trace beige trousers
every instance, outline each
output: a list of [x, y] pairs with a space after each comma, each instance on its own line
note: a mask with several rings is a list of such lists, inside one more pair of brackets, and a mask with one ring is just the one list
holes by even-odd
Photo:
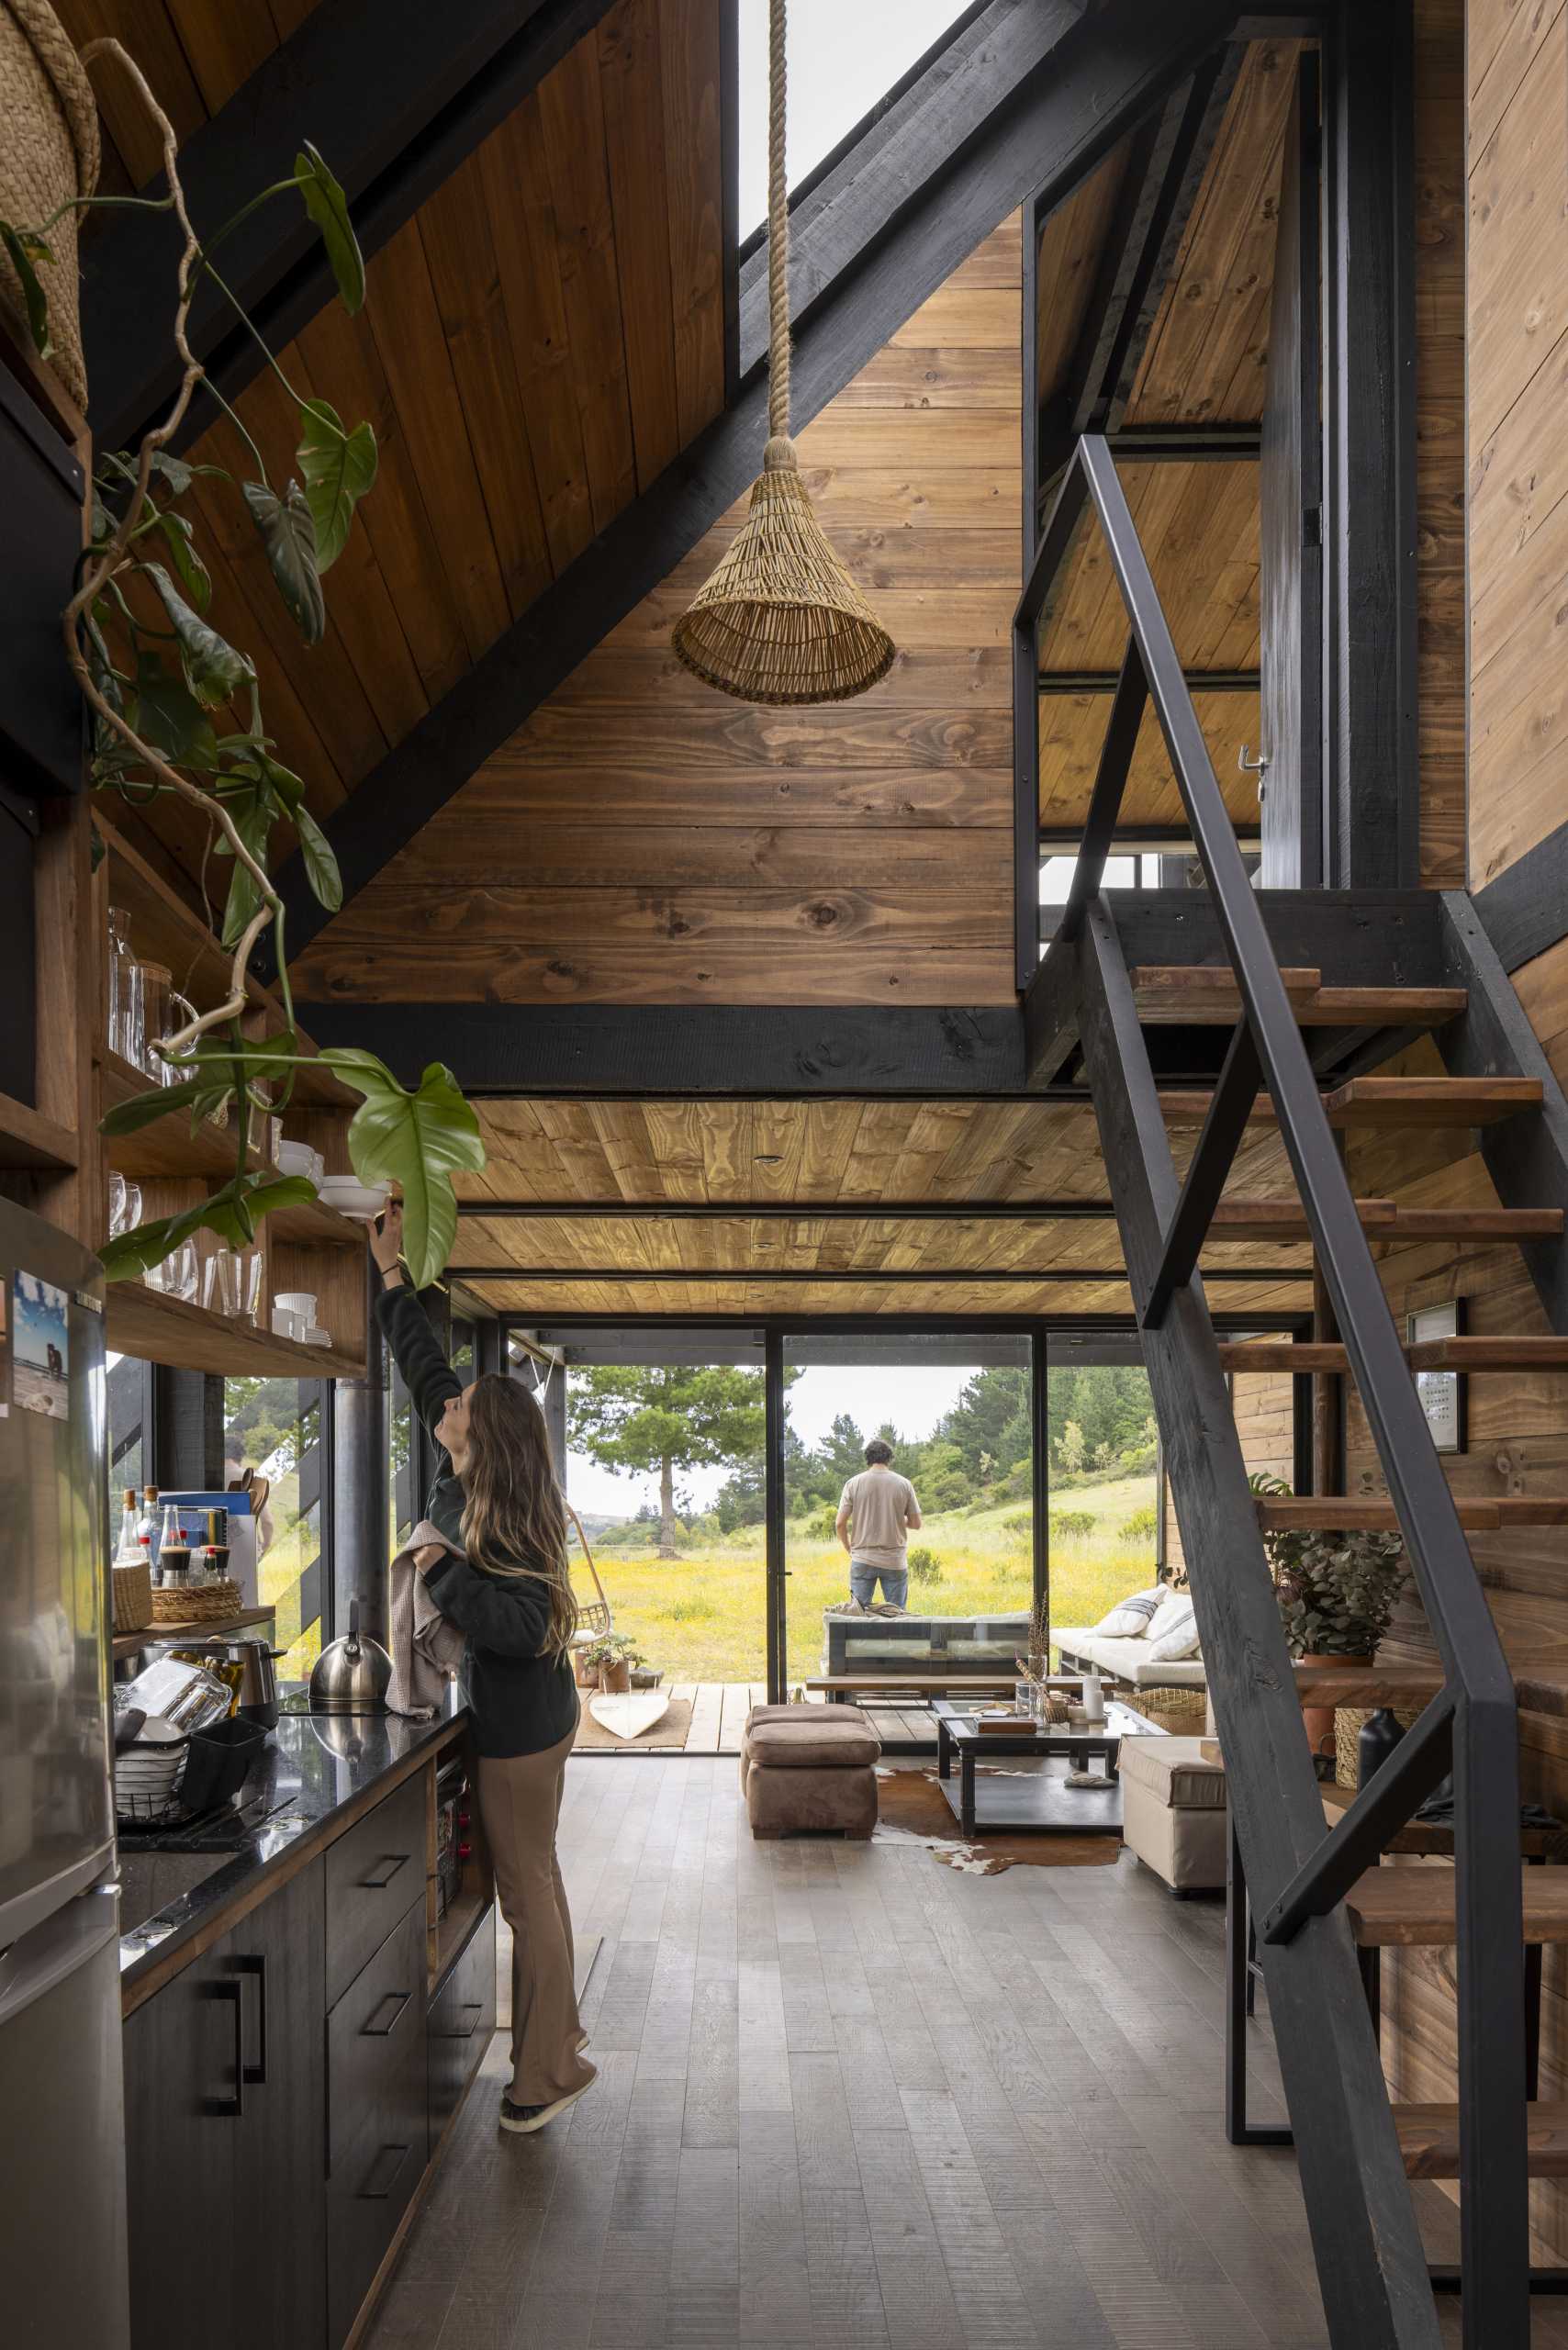
[[555, 1831], [574, 1733], [551, 1749], [521, 1757], [477, 1759], [480, 1811], [495, 1872], [499, 1906], [513, 1935], [511, 2098], [528, 2107], [547, 2104], [586, 2085], [593, 2071], [579, 2053], [582, 2034], [575, 1994], [573, 1934], [567, 1901], [555, 1852]]

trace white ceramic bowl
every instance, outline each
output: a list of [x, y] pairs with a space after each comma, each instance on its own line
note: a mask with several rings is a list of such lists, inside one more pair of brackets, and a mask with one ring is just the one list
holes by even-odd
[[318, 1300], [315, 1292], [278, 1292], [274, 1295], [274, 1307], [294, 1316], [305, 1327], [316, 1322]]
[[365, 1185], [352, 1177], [328, 1176], [317, 1186], [322, 1202], [348, 1219], [370, 1222], [383, 1211], [388, 1196], [389, 1188], [386, 1184]]
[[288, 1176], [302, 1176], [316, 1181], [315, 1168], [319, 1155], [304, 1142], [285, 1140], [277, 1147], [276, 1162], [279, 1172]]

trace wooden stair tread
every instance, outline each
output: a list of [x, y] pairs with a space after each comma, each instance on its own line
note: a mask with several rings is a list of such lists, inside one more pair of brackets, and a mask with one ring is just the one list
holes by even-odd
[[1437, 1667], [1407, 1664], [1367, 1665], [1349, 1661], [1323, 1664], [1295, 1663], [1294, 1677], [1302, 1703], [1316, 1707], [1375, 1708], [1385, 1705], [1408, 1709], [1427, 1704], [1444, 1685], [1443, 1675]]
[[[1563, 1233], [1564, 1216], [1562, 1209], [1457, 1209], [1405, 1207], [1392, 1199], [1366, 1198], [1354, 1203], [1364, 1231], [1371, 1241], [1496, 1241], [1558, 1237]], [[1311, 1237], [1305, 1212], [1298, 1202], [1238, 1198], [1222, 1201], [1215, 1211], [1209, 1237], [1213, 1242], [1255, 1239], [1283, 1242]]]
[[[1259, 1498], [1259, 1520], [1265, 1532], [1305, 1529], [1397, 1529], [1398, 1521], [1391, 1502], [1376, 1496], [1320, 1495], [1305, 1497]], [[1520, 1526], [1553, 1526], [1568, 1524], [1568, 1495], [1512, 1495], [1492, 1498], [1454, 1495], [1461, 1527], [1469, 1531], [1485, 1531]]]
[[[1281, 975], [1299, 1023], [1307, 1026], [1429, 1026], [1455, 1018], [1466, 1009], [1467, 994], [1463, 989], [1324, 986], [1319, 968], [1282, 968]], [[1235, 974], [1229, 966], [1172, 967], [1138, 966], [1129, 975], [1137, 1011], [1145, 1024], [1234, 1024], [1240, 1016], [1240, 996]]]
[[[1456, 1937], [1456, 1872], [1450, 1863], [1435, 1861], [1414, 1865], [1373, 1867], [1351, 1887], [1344, 1905], [1356, 1942], [1363, 1947], [1451, 1946]], [[1520, 1865], [1525, 1941], [1531, 1943], [1568, 1942], [1568, 1865]]]
[[[1568, 1369], [1568, 1337], [1548, 1334], [1537, 1336], [1452, 1336], [1408, 1344], [1403, 1350], [1413, 1371], [1451, 1370], [1470, 1371], [1540, 1371]], [[1338, 1374], [1350, 1371], [1348, 1350], [1341, 1342], [1247, 1340], [1221, 1343], [1219, 1350], [1222, 1366], [1227, 1372], [1280, 1371]]]
[[[1413, 2178], [1451, 2178], [1460, 2176], [1459, 2107], [1455, 2104], [1396, 2104], [1392, 2109], [1406, 2175]], [[1527, 2161], [1530, 2177], [1568, 2177], [1568, 2102], [1534, 2100], [1527, 2101]]]
[[[1543, 1092], [1540, 1080], [1514, 1077], [1366, 1077], [1354, 1079], [1321, 1097], [1331, 1126], [1463, 1126], [1492, 1124], [1540, 1106]], [[1167, 1126], [1200, 1125], [1206, 1117], [1213, 1096], [1208, 1089], [1167, 1089], [1158, 1095]], [[1277, 1124], [1274, 1103], [1261, 1093], [1251, 1106], [1249, 1124]]]
[[[1389, 1836], [1383, 1847], [1386, 1852], [1450, 1858], [1454, 1848], [1453, 1827], [1413, 1818]], [[1562, 1841], [1561, 1830], [1520, 1827], [1519, 1841], [1521, 1859], [1546, 1859]], [[1336, 1827], [1356, 1798], [1357, 1789], [1334, 1783], [1320, 1783], [1319, 1790], [1329, 1828]]]

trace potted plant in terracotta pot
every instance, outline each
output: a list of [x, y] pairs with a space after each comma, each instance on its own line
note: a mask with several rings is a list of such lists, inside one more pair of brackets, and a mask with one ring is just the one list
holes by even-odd
[[644, 1661], [630, 1635], [610, 1632], [599, 1636], [584, 1652], [584, 1664], [596, 1670], [600, 1695], [623, 1694], [630, 1691], [632, 1668]]
[[[1301, 1528], [1267, 1531], [1263, 1536], [1292, 1657], [1307, 1663], [1372, 1665], [1409, 1570], [1401, 1534], [1370, 1529]], [[1303, 1718], [1315, 1756], [1334, 1733], [1334, 1707], [1305, 1707]], [[1277, 1477], [1255, 1473], [1250, 1481], [1254, 1493], [1266, 1497], [1289, 1497], [1294, 1488]]]

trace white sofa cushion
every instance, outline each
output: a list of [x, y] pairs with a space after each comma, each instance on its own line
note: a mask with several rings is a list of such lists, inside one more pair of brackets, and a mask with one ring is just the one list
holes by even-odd
[[1164, 1596], [1150, 1621], [1144, 1644], [1150, 1659], [1162, 1664], [1184, 1660], [1197, 1652], [1199, 1639], [1193, 1606], [1189, 1595], [1172, 1592]]
[[1120, 1602], [1093, 1628], [1094, 1634], [1104, 1637], [1139, 1638], [1147, 1632], [1149, 1623], [1166, 1595], [1164, 1586], [1157, 1586], [1149, 1591], [1131, 1595]]
[[1135, 1687], [1161, 1686], [1207, 1686], [1201, 1656], [1171, 1662], [1153, 1658], [1147, 1639], [1102, 1639], [1092, 1631], [1077, 1634], [1066, 1630], [1055, 1636], [1064, 1651]]

